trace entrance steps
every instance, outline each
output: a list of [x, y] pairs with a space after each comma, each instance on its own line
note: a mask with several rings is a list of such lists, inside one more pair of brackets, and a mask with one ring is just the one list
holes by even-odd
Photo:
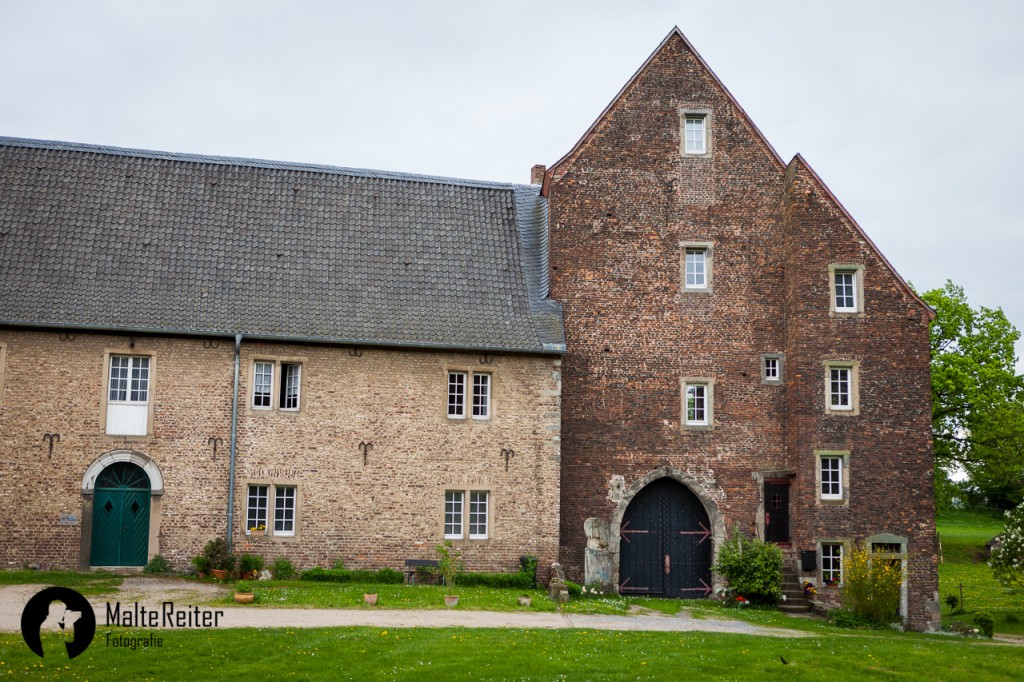
[[799, 575], [797, 562], [799, 558], [795, 550], [783, 548], [782, 580], [781, 585], [783, 597], [777, 604], [778, 609], [784, 613], [793, 614], [810, 613], [812, 609], [810, 600], [805, 596]]

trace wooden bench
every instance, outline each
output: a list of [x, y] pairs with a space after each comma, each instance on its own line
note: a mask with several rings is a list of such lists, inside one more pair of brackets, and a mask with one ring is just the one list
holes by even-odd
[[433, 568], [435, 569], [439, 567], [439, 563], [437, 560], [421, 559], [407, 559], [405, 562], [407, 578], [407, 584], [415, 584], [415, 575], [418, 569], [423, 568]]

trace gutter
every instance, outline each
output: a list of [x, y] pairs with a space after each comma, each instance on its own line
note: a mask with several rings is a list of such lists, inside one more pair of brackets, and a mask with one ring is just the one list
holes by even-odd
[[234, 506], [235, 482], [235, 470], [237, 447], [237, 433], [239, 398], [240, 352], [242, 333], [236, 333], [235, 338], [234, 367], [233, 400], [232, 405], [229, 468], [229, 494], [227, 514], [227, 531], [226, 540], [229, 553], [232, 547], [232, 537]]

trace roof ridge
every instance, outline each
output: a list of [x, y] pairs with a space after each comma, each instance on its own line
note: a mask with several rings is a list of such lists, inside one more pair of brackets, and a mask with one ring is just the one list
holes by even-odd
[[434, 184], [452, 185], [485, 189], [513, 190], [519, 187], [531, 187], [526, 184], [468, 179], [371, 169], [362, 169], [327, 165], [249, 158], [160, 151], [71, 142], [0, 136], [0, 146], [5, 146], [100, 154], [130, 158], [141, 158], [215, 165], [236, 166], [317, 173]]

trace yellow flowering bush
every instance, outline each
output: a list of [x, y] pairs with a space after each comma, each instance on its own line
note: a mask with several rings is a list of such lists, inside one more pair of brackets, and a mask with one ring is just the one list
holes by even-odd
[[853, 547], [845, 559], [842, 594], [844, 607], [853, 611], [880, 625], [886, 625], [898, 619], [902, 578], [902, 572], [899, 560], [891, 560], [885, 556], [872, 555], [864, 545]]

